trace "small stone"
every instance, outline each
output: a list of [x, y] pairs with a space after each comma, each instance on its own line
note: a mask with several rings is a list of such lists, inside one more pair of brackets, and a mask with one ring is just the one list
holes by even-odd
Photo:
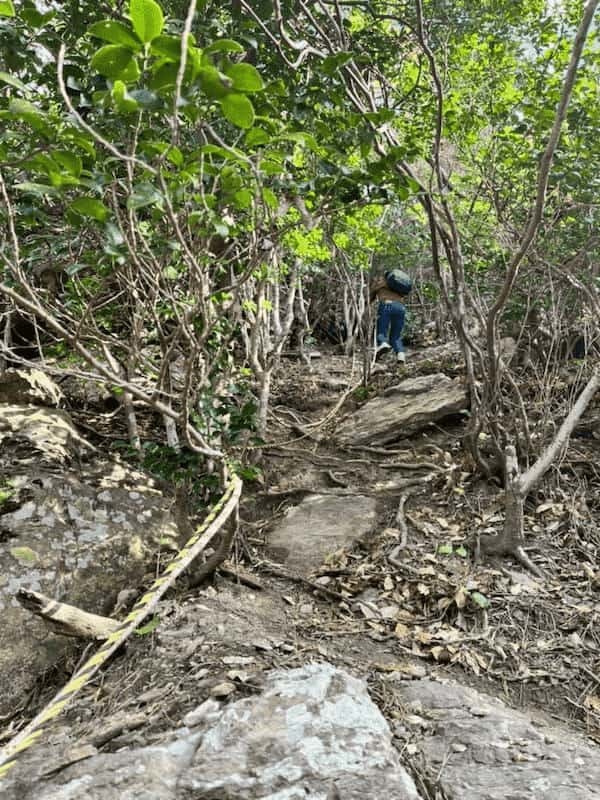
[[252, 646], [257, 650], [261, 651], [268, 652], [272, 651], [274, 646], [273, 644], [266, 640], [256, 640], [252, 642]]
[[472, 716], [479, 717], [485, 717], [489, 715], [492, 711], [488, 707], [482, 706], [472, 706], [469, 708], [469, 712]]
[[313, 613], [314, 608], [312, 604], [308, 603], [303, 603], [299, 608], [299, 612], [304, 615], [309, 615]]
[[236, 688], [234, 684], [229, 681], [225, 681], [211, 688], [210, 693], [211, 697], [220, 698], [228, 697], [230, 695], [235, 692]]
[[453, 752], [462, 753], [466, 751], [468, 747], [464, 744], [460, 743], [454, 743], [450, 746]]
[[416, 715], [410, 715], [405, 718], [404, 722], [408, 725], [412, 727], [427, 727], [427, 721], [423, 717]]
[[255, 663], [255, 659], [253, 657], [235, 656], [226, 656], [222, 658], [222, 662], [226, 665], [231, 666], [244, 666], [249, 665]]
[[242, 683], [246, 683], [250, 677], [250, 673], [246, 671], [240, 670], [231, 670], [226, 673], [227, 678], [232, 681], [238, 681]]

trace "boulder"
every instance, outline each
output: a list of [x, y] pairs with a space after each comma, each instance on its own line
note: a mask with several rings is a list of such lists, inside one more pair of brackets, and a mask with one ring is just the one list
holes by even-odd
[[282, 522], [269, 534], [268, 543], [269, 550], [274, 558], [304, 576], [320, 566], [328, 554], [352, 544], [371, 530], [376, 520], [376, 510], [374, 498], [359, 495], [338, 497], [330, 495], [313, 494], [308, 496], [298, 505], [288, 509]]
[[[522, 800], [596, 800], [600, 784], [600, 765], [597, 748], [582, 736], [569, 731], [566, 727], [557, 727], [506, 706], [503, 702], [452, 682], [441, 682], [425, 679], [402, 685], [398, 690], [414, 731], [419, 728], [414, 736], [432, 774], [438, 775], [445, 796], [475, 800], [505, 800], [510, 797]], [[407, 729], [395, 731], [403, 738]]]
[[414, 433], [447, 416], [468, 409], [468, 393], [460, 379], [453, 380], [443, 374], [435, 374], [409, 379], [388, 389], [384, 396], [380, 396], [368, 402], [338, 425], [337, 436], [342, 445], [384, 445]]
[[186, 727], [170, 732], [162, 743], [153, 746], [123, 749], [115, 753], [94, 755], [55, 774], [48, 774], [51, 763], [46, 758], [46, 778], [31, 779], [36, 770], [24, 770], [20, 779], [14, 777], [2, 796], [7, 800], [71, 800], [84, 797], [88, 800], [183, 800], [226, 800], [325, 800], [336, 797], [351, 800], [370, 798], [392, 798], [396, 800], [421, 800], [412, 779], [401, 765], [385, 718], [371, 700], [365, 683], [326, 663], [312, 663], [297, 669], [272, 671], [266, 675], [263, 692], [223, 706], [212, 698], [185, 716]]
[[0, 536], [0, 714], [15, 710], [13, 698], [23, 698], [39, 676], [72, 650], [72, 641], [48, 631], [41, 620], [19, 606], [14, 596], [19, 588], [36, 591], [101, 615], [110, 615], [119, 590], [137, 586], [166, 538], [178, 539], [178, 530], [170, 511], [172, 501], [158, 490], [152, 478], [114, 461], [93, 456], [90, 447], [74, 428], [66, 412], [53, 409], [1, 405], [0, 414]]
[[9, 368], [0, 374], [0, 403], [6, 403], [29, 404], [49, 406], [58, 406], [63, 396], [61, 389], [48, 375], [38, 369], [24, 370]]

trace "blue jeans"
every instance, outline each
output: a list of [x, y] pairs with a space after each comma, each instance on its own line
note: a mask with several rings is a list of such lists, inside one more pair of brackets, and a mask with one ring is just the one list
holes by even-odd
[[390, 343], [395, 353], [404, 352], [404, 347], [401, 336], [405, 319], [405, 307], [403, 303], [394, 301], [390, 302], [380, 302], [378, 303], [377, 316], [377, 342], [378, 346], [384, 343]]

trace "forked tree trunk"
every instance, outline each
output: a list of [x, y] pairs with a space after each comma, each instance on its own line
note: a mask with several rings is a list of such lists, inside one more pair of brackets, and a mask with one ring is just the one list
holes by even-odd
[[487, 553], [512, 555], [534, 573], [541, 576], [541, 572], [530, 560], [524, 550], [524, 502], [527, 496], [541, 480], [548, 470], [565, 449], [573, 431], [600, 386], [600, 365], [593, 370], [591, 376], [579, 397], [560, 427], [551, 443], [547, 446], [534, 464], [524, 473], [520, 473], [516, 452], [513, 446], [507, 447], [505, 453], [505, 521], [503, 533], [498, 536], [488, 537], [480, 537], [480, 547]]

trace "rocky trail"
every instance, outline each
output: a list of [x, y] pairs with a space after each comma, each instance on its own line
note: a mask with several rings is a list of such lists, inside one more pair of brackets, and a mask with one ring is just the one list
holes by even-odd
[[[24, 753], [1, 787], [7, 800], [132, 799], [356, 800], [363, 798], [483, 800], [584, 800], [600, 797], [600, 674], [597, 468], [599, 440], [579, 438], [560, 464], [562, 490], [551, 479], [527, 505], [529, 556], [544, 573], [542, 580], [511, 561], [476, 552], [476, 535], [499, 531], [503, 517], [500, 491], [475, 477], [460, 442], [468, 409], [457, 351], [450, 345], [415, 350], [405, 367], [376, 364], [366, 391], [360, 384], [360, 366], [350, 358], [325, 352], [310, 366], [287, 360], [275, 383], [268, 442], [261, 444], [260, 472], [246, 484], [234, 546], [228, 562], [207, 582], [182, 581], [160, 604], [155, 617], [83, 689], [38, 743]], [[93, 612], [120, 618], [158, 572], [160, 559], [185, 541], [173, 496], [163, 484], [112, 455], [80, 425], [81, 410], [61, 411], [47, 386], [1, 388], [0, 456], [11, 486], [0, 510], [2, 726], [0, 744], [4, 744], [53, 694], [93, 649], [52, 633], [13, 600], [17, 588], [33, 589]]]

